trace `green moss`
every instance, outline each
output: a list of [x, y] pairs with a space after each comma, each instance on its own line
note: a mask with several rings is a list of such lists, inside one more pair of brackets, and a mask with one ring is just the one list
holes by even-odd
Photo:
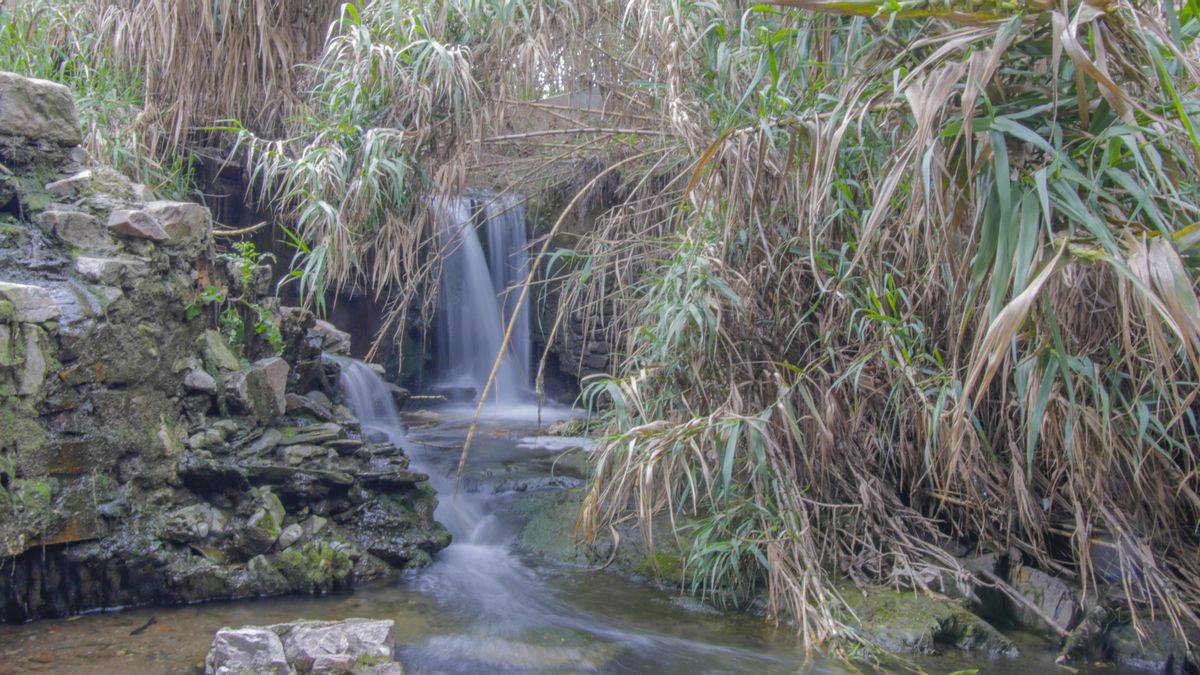
[[322, 541], [314, 541], [282, 551], [276, 558], [279, 569], [292, 587], [298, 590], [307, 590], [311, 592], [319, 592], [343, 585], [347, 582], [353, 567], [353, 562], [345, 550]]
[[392, 659], [385, 656], [366, 654], [362, 654], [356, 660], [356, 665], [363, 668], [386, 664], [392, 662]]
[[660, 579], [678, 584], [684, 584], [684, 564], [680, 555], [661, 550], [657, 550], [652, 554], [645, 555], [635, 570], [638, 575]]
[[[15, 308], [12, 302], [8, 300], [0, 298], [0, 322], [6, 322], [11, 320], [15, 313]], [[4, 226], [0, 225], [0, 229]]]
[[0, 448], [14, 450], [18, 453], [34, 452], [44, 446], [48, 438], [47, 433], [38, 422], [36, 412], [30, 405], [15, 398], [12, 397], [0, 400]]

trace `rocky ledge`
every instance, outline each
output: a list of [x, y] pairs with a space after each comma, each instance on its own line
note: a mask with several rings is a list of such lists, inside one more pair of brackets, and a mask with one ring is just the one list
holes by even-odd
[[394, 622], [389, 620], [348, 619], [334, 622], [304, 621], [260, 627], [222, 628], [216, 635], [205, 663], [205, 675], [301, 675], [311, 673], [345, 673], [355, 675], [403, 675], [404, 669], [394, 658]]
[[209, 209], [198, 204], [166, 201], [107, 167], [86, 164], [71, 93], [59, 85], [0, 72], [0, 571], [0, 622], [58, 616], [96, 608], [331, 590], [428, 563], [432, 554], [449, 543], [449, 534], [431, 518], [436, 501], [425, 476], [411, 471], [401, 448], [365, 434], [343, 401], [337, 380], [350, 337], [302, 309], [282, 307], [268, 294], [269, 272], [250, 248], [217, 254]]

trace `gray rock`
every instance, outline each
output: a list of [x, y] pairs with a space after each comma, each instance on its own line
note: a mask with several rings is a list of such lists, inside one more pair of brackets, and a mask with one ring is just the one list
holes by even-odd
[[[318, 667], [330, 667], [336, 664], [348, 663], [350, 668], [359, 663], [366, 662], [381, 665], [394, 660], [394, 622], [389, 620], [347, 619], [334, 622], [300, 622], [272, 628], [280, 634], [288, 660], [293, 667], [302, 672], [318, 672]], [[352, 670], [334, 670], [329, 672], [355, 672]]]
[[225, 533], [228, 521], [224, 513], [208, 504], [196, 504], [172, 511], [164, 517], [162, 525], [163, 536], [171, 540], [183, 543], [192, 543], [202, 541], [210, 536], [219, 536]]
[[932, 597], [916, 592], [879, 591], [866, 595], [855, 589], [843, 595], [860, 623], [859, 629], [867, 640], [888, 651], [901, 652], [934, 653], [941, 647], [950, 647], [970, 652], [1009, 656], [1015, 656], [1019, 653], [1013, 643], [985, 621], [947, 599]]
[[351, 335], [340, 330], [328, 321], [317, 319], [313, 327], [309, 329], [308, 333], [322, 350], [332, 354], [349, 355], [351, 350]]
[[205, 660], [205, 675], [291, 675], [295, 672], [289, 665], [284, 647], [279, 635], [270, 629], [255, 627], [246, 627], [238, 629], [223, 628], [216, 634], [210, 651]]
[[241, 369], [241, 363], [228, 344], [223, 335], [213, 330], [205, 330], [197, 340], [197, 345], [207, 368], [212, 372], [226, 372], [237, 371]]
[[82, 136], [71, 90], [63, 85], [43, 80], [28, 78], [10, 72], [0, 72], [0, 135], [21, 136], [32, 139], [43, 139], [64, 146], [74, 146], [82, 143]]
[[153, 217], [143, 210], [114, 210], [110, 215], [107, 224], [108, 229], [117, 234], [128, 237], [146, 239], [158, 242], [166, 242], [170, 237]]
[[30, 324], [25, 324], [23, 328], [25, 343], [25, 360], [18, 389], [18, 393], [24, 396], [30, 396], [35, 395], [41, 390], [48, 368], [41, 331], [38, 327]]
[[277, 540], [276, 545], [279, 550], [283, 550], [288, 548], [300, 540], [304, 535], [304, 529], [298, 524], [293, 523], [283, 529]]
[[92, 170], [84, 170], [66, 178], [49, 183], [45, 187], [46, 191], [51, 194], [60, 197], [74, 198], [92, 190], [95, 176]]
[[263, 434], [249, 447], [248, 451], [253, 454], [260, 455], [274, 448], [280, 442], [282, 435], [278, 429], [270, 428], [263, 432]]
[[81, 256], [76, 259], [75, 269], [85, 279], [93, 283], [114, 286], [122, 285], [145, 274], [146, 270], [146, 264], [140, 260], [121, 258], [106, 258]]
[[312, 515], [301, 524], [304, 531], [304, 537], [310, 538], [321, 532], [326, 526], [329, 520], [317, 515]]
[[307, 393], [303, 396], [315, 404], [327, 409], [332, 409], [333, 404], [327, 396], [321, 391], [314, 390]]
[[269, 489], [264, 489], [260, 491], [259, 496], [264, 508], [267, 510], [277, 525], [281, 526], [286, 515], [286, 511], [279, 498]]
[[292, 445], [279, 448], [279, 455], [282, 462], [289, 466], [299, 466], [310, 462], [315, 459], [329, 459], [336, 456], [335, 452], [327, 448], [313, 445]]
[[[1011, 572], [1011, 584], [1015, 590], [1038, 606], [1040, 610], [1060, 627], [1066, 630], [1072, 629], [1080, 617], [1082, 608], [1077, 592], [1062, 581], [1039, 570], [1022, 565]], [[1016, 603], [1015, 607], [1017, 618], [1023, 625], [1040, 630], [1045, 628], [1045, 622], [1034, 612], [1023, 604]]]
[[186, 374], [183, 381], [184, 386], [189, 390], [202, 393], [213, 394], [217, 393], [218, 389], [217, 384], [214, 378], [202, 369], [193, 369]]
[[211, 230], [211, 212], [205, 207], [199, 204], [188, 202], [156, 201], [146, 204], [145, 212], [156, 221], [172, 244], [188, 244], [203, 240]]
[[38, 221], [48, 230], [63, 241], [84, 251], [91, 252], [107, 251], [113, 249], [113, 243], [107, 231], [95, 216], [67, 205], [56, 204], [37, 215]]
[[[1143, 634], [1140, 638], [1133, 624], [1123, 624], [1110, 629], [1106, 637], [1114, 662], [1141, 670], [1168, 675], [1191, 672], [1198, 664], [1189, 661], [1186, 641], [1178, 635], [1169, 621], [1142, 619], [1139, 623]], [[1200, 639], [1200, 635], [1191, 635], [1192, 640]]]
[[230, 374], [226, 380], [225, 391], [227, 400], [236, 411], [249, 415], [263, 422], [270, 422], [286, 411], [286, 388], [289, 366], [282, 358], [272, 357], [252, 364], [249, 368]]
[[5, 299], [12, 303], [13, 309], [12, 319], [19, 322], [38, 323], [54, 320], [61, 315], [61, 308], [46, 289], [37, 286], [6, 282], [0, 281], [0, 299]]

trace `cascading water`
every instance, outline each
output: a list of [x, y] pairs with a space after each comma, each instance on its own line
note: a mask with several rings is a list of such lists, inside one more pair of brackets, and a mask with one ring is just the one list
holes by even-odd
[[[528, 268], [523, 204], [513, 196], [482, 194], [440, 199], [433, 206], [445, 250], [439, 294], [437, 330], [437, 362], [439, 383], [445, 386], [473, 387], [477, 396], [482, 393], [502, 344], [506, 327], [516, 307], [518, 285], [524, 281]], [[528, 397], [530, 385], [530, 332], [528, 311], [523, 307], [518, 313], [512, 336], [488, 398], [502, 405], [516, 403]], [[481, 210], [489, 245], [486, 256], [477, 231], [474, 215]]]
[[[461, 618], [401, 650], [401, 657], [410, 671], [446, 673], [502, 672], [574, 672], [587, 671], [684, 673], [779, 670], [785, 663], [759, 653], [693, 638], [699, 628], [694, 617], [685, 616], [686, 624], [678, 632], [658, 632], [645, 623], [633, 624], [609, 612], [637, 598], [614, 599], [601, 591], [602, 609], [591, 609], [575, 595], [581, 590], [562, 586], [563, 570], [543, 566], [517, 552], [514, 542], [520, 526], [502, 506], [507, 496], [457, 486], [453, 467], [471, 414], [458, 407], [443, 408], [434, 413], [442, 422], [434, 428], [408, 433], [403, 427], [386, 385], [375, 371], [358, 361], [343, 361], [341, 385], [348, 404], [367, 433], [381, 433], [406, 450], [415, 469], [427, 473], [439, 499], [435, 516], [454, 536], [450, 546], [438, 554], [432, 567], [404, 584], [426, 597], [433, 598], [439, 611]], [[507, 438], [508, 429], [534, 429], [495, 419], [488, 421], [472, 456], [472, 466], [485, 475], [497, 472], [505, 465], [536, 453]], [[722, 667], [715, 664], [737, 664], [742, 667]]]

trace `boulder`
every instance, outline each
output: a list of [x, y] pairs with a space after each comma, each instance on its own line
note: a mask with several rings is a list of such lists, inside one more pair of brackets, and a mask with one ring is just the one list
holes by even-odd
[[51, 296], [49, 292], [44, 288], [37, 286], [6, 282], [0, 281], [0, 299], [6, 300], [12, 304], [12, 320], [19, 322], [36, 323], [41, 323], [57, 319], [61, 314], [61, 307]]
[[278, 550], [285, 550], [300, 540], [304, 534], [304, 530], [301, 525], [294, 523], [284, 528], [277, 539], [276, 546]]
[[225, 391], [227, 400], [235, 410], [253, 417], [263, 422], [271, 422], [286, 411], [286, 389], [289, 367], [286, 361], [276, 356], [253, 363], [250, 367], [230, 374], [226, 380]]
[[223, 335], [214, 330], [205, 330], [197, 340], [197, 346], [202, 356], [206, 368], [211, 372], [216, 373], [236, 371], [241, 370], [241, 362], [233, 352]]
[[946, 598], [934, 597], [916, 592], [883, 591], [866, 594], [852, 589], [844, 596], [858, 620], [861, 633], [868, 641], [885, 650], [896, 652], [936, 653], [942, 648], [954, 648], [969, 652], [993, 655], [1015, 656], [1019, 653], [1013, 643], [988, 623]]
[[289, 663], [301, 672], [317, 672], [319, 667], [323, 672], [357, 672], [353, 669], [358, 663], [378, 665], [393, 661], [394, 655], [394, 622], [390, 620], [347, 619], [342, 621], [330, 622], [307, 621], [273, 627], [281, 637]]
[[[1037, 569], [1022, 565], [1011, 572], [1011, 584], [1015, 590], [1038, 606], [1040, 610], [1060, 627], [1066, 630], [1072, 629], [1081, 615], [1081, 605], [1077, 592], [1062, 581]], [[1037, 629], [1044, 629], [1045, 623], [1034, 611], [1019, 603], [1015, 603], [1015, 609], [1018, 621], [1024, 625]]]
[[155, 220], [172, 244], [186, 244], [202, 241], [211, 230], [211, 212], [205, 207], [199, 204], [189, 202], [156, 201], [146, 204], [144, 211]]
[[76, 146], [83, 142], [73, 97], [69, 88], [63, 85], [43, 80], [30, 78], [7, 72], [0, 72], [0, 135], [20, 136], [31, 139], [47, 140], [62, 146]]
[[123, 209], [111, 212], [107, 224], [108, 229], [116, 234], [132, 238], [146, 239], [157, 242], [166, 242], [170, 237], [154, 218], [145, 211]]
[[256, 675], [263, 674], [290, 675], [294, 672], [289, 665], [283, 644], [278, 634], [269, 629], [256, 627], [244, 627], [239, 629], [223, 628], [217, 632], [210, 651], [205, 660], [205, 675]]
[[188, 371], [184, 378], [183, 383], [188, 390], [202, 393], [211, 394], [217, 393], [218, 389], [217, 383], [213, 377], [203, 370], [198, 368]]
[[[1172, 675], [1179, 673], [1193, 673], [1200, 664], [1190, 661], [1186, 641], [1176, 633], [1170, 621], [1142, 619], [1139, 623], [1142, 635], [1138, 635], [1138, 629], [1128, 623], [1116, 626], [1108, 631], [1107, 640], [1114, 661], [1124, 666], [1148, 672]], [[1191, 635], [1193, 641], [1200, 639], [1200, 635]]]

